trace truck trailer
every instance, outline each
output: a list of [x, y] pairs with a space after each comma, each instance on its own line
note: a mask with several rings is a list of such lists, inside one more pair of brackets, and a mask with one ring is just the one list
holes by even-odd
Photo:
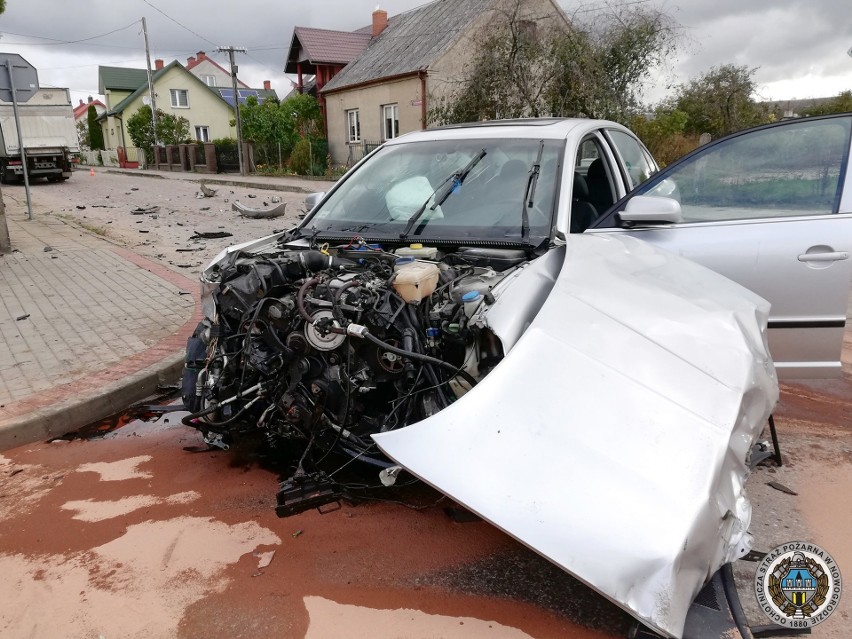
[[[45, 177], [49, 181], [58, 181], [70, 178], [72, 173], [72, 155], [79, 152], [79, 145], [69, 90], [64, 88], [40, 88], [26, 103], [18, 103], [18, 108], [29, 178]], [[11, 102], [0, 101], [0, 181], [5, 184], [23, 181], [23, 171], [21, 153], [15, 121], [13, 106]]]

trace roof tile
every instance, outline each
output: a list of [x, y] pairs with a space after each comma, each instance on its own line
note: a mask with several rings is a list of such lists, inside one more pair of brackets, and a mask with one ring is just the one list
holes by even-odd
[[493, 5], [494, 0], [437, 0], [431, 3], [392, 17], [384, 31], [370, 42], [368, 47], [329, 82], [321, 91], [326, 92], [378, 79], [411, 73], [426, 69], [446, 51], [471, 24], [474, 20]]

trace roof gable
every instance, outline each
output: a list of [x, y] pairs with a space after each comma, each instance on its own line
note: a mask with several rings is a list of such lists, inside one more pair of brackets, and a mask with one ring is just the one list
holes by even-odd
[[485, 11], [492, 7], [494, 0], [436, 0], [436, 1], [390, 18], [387, 26], [378, 37], [372, 39], [368, 47], [329, 82], [322, 91], [327, 92], [383, 78], [403, 75], [427, 69], [434, 62], [457, 41], [464, 31]]
[[147, 82], [147, 71], [143, 69], [117, 67], [99, 66], [99, 93], [105, 94], [107, 90], [134, 91], [142, 83]]
[[[152, 74], [152, 82], [156, 88], [157, 80], [173, 69], [179, 69], [188, 77], [209, 91], [230, 108], [230, 106], [213, 87], [209, 87], [199, 78], [188, 71], [182, 64], [175, 60]], [[122, 112], [138, 97], [142, 94], [148, 91], [147, 75], [142, 84], [137, 87], [135, 91], [126, 97], [105, 115], [114, 115]]]
[[[206, 56], [200, 59], [192, 57], [184, 67], [195, 75], [199, 76], [204, 74], [204, 70], [201, 66], [206, 62], [208, 63], [221, 72], [230, 77], [231, 73], [214, 60]], [[238, 87], [243, 88], [249, 88], [247, 84], [237, 78]]]
[[303, 27], [295, 27], [287, 62], [285, 72], [290, 73], [296, 73], [296, 65], [299, 61], [299, 51], [302, 50], [302, 59], [307, 61], [311, 67], [317, 64], [347, 64], [359, 56], [369, 44], [372, 37], [372, 33], [338, 31]]
[[77, 105], [73, 110], [75, 119], [79, 119], [83, 114], [87, 114], [89, 106], [95, 106], [97, 111], [100, 106], [104, 111], [107, 107], [99, 100], [94, 100], [90, 102]]

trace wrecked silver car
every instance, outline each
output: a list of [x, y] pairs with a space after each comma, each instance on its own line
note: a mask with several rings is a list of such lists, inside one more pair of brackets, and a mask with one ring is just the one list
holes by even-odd
[[[208, 444], [224, 448], [249, 435], [293, 457], [292, 473], [279, 487], [277, 513], [284, 516], [339, 500], [343, 486], [322, 468], [328, 456], [372, 467], [375, 486], [392, 486], [400, 472], [408, 471], [551, 560], [664, 636], [681, 637], [689, 605], [719, 567], [749, 552], [750, 507], [743, 490], [749, 454], [778, 398], [777, 378], [766, 342], [770, 308], [766, 300], [704, 267], [628, 235], [639, 229], [679, 224], [676, 187], [627, 209], [616, 202], [657, 168], [633, 133], [613, 123], [587, 120], [534, 120], [430, 130], [390, 140], [355, 167], [315, 206], [297, 228], [227, 249], [202, 272], [205, 319], [188, 345], [182, 395], [191, 414], [183, 420], [201, 431]], [[593, 198], [602, 170], [609, 181], [607, 199]], [[613, 210], [630, 233], [613, 232]]]

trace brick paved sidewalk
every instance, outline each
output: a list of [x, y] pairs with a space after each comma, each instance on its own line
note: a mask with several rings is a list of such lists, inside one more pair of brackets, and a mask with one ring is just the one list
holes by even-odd
[[158, 382], [174, 382], [182, 364], [184, 342], [199, 320], [198, 283], [96, 236], [83, 232], [53, 217], [40, 216], [28, 221], [24, 211], [7, 210], [6, 218], [14, 252], [0, 256], [0, 450], [68, 432], [120, 410], [153, 391]]

